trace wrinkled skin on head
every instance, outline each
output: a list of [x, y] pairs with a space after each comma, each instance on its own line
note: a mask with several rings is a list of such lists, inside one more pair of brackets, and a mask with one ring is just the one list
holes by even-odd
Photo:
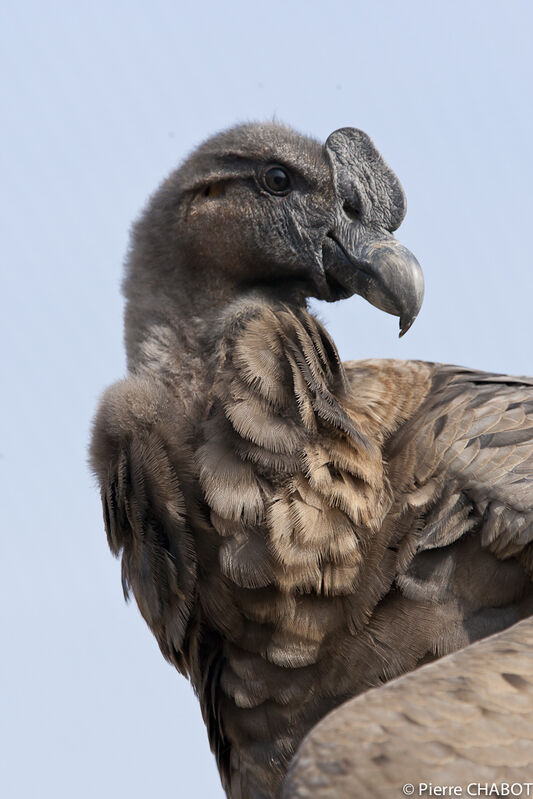
[[[239, 126], [213, 137], [200, 146], [154, 195], [147, 212], [135, 230], [130, 272], [136, 274], [147, 265], [160, 276], [163, 271], [170, 291], [174, 293], [182, 280], [189, 293], [209, 290], [223, 297], [249, 290], [267, 291], [285, 300], [304, 302], [307, 296], [332, 301], [358, 293], [380, 309], [399, 316], [401, 333], [406, 332], [416, 317], [423, 299], [423, 276], [415, 257], [391, 235], [405, 216], [405, 199], [400, 184], [364, 132], [347, 127], [331, 134], [324, 145], [277, 124], [253, 124]], [[288, 178], [288, 189], [283, 192], [273, 192], [268, 184], [268, 171], [278, 166]]]

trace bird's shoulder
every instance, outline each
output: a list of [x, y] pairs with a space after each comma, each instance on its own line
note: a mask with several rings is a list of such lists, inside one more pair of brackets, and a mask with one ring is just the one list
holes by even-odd
[[94, 419], [90, 452], [91, 466], [100, 483], [104, 522], [110, 547], [114, 555], [122, 557], [122, 582], [126, 599], [132, 591], [141, 612], [157, 639], [163, 654], [181, 670], [185, 670], [182, 652], [189, 619], [193, 608], [196, 579], [196, 551], [190, 528], [190, 513], [192, 489], [191, 458], [180, 415], [176, 415], [176, 398], [166, 385], [152, 376], [132, 375], [106, 389]]
[[420, 529], [414, 531], [406, 538], [406, 550], [427, 551], [446, 547], [464, 537], [466, 533], [479, 531], [481, 545], [499, 558], [518, 557], [528, 572], [532, 568], [531, 542], [533, 538], [533, 378], [488, 373], [449, 365], [433, 364], [431, 386], [420, 406], [387, 442], [384, 451], [388, 476], [399, 504], [417, 511], [423, 520]]
[[[505, 491], [513, 487], [513, 503], [517, 510], [529, 509], [533, 501], [518, 488], [530, 479], [533, 468], [533, 378], [493, 374], [449, 365], [433, 364], [430, 388], [423, 401], [407, 421], [388, 442], [385, 455], [391, 464], [401, 462], [405, 480], [410, 479], [421, 485], [442, 475], [448, 481], [453, 477], [460, 479], [464, 489], [469, 491], [475, 499], [483, 500], [489, 485], [493, 493], [504, 487]], [[413, 462], [407, 464], [410, 455]]]

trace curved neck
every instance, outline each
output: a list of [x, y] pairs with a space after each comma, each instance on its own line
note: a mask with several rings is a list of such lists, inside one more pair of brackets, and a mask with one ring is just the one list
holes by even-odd
[[129, 370], [134, 371], [151, 362], [157, 368], [164, 350], [181, 361], [199, 359], [205, 364], [213, 353], [224, 330], [236, 313], [242, 313], [247, 306], [289, 306], [295, 309], [307, 307], [308, 285], [303, 281], [274, 281], [248, 285], [232, 280], [226, 275], [210, 276], [208, 281], [201, 269], [180, 268], [149, 270], [135, 261], [130, 263], [123, 287], [126, 298], [125, 319], [125, 339]]

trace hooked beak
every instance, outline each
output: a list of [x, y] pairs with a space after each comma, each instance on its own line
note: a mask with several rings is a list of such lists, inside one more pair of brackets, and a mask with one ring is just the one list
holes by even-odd
[[399, 317], [400, 337], [404, 335], [416, 319], [423, 301], [424, 291], [424, 280], [422, 270], [415, 256], [392, 236], [385, 234], [381, 237], [361, 237], [359, 241], [353, 241], [354, 235], [343, 235], [340, 229], [327, 235], [323, 248], [323, 267], [330, 294], [329, 299], [335, 300], [357, 294], [363, 297], [377, 308]]
[[421, 268], [415, 257], [392, 236], [404, 217], [406, 209], [405, 196], [397, 177], [383, 159], [368, 136], [363, 132], [354, 128], [342, 128], [331, 134], [326, 141], [325, 149], [330, 161], [337, 200], [336, 222], [326, 237], [322, 249], [322, 280], [327, 283], [326, 298], [334, 300], [357, 293], [382, 310], [400, 317], [400, 336], [404, 335], [414, 322], [420, 309], [424, 294], [424, 282]]

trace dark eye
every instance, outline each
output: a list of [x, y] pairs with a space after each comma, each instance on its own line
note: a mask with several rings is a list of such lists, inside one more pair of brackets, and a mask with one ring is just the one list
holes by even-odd
[[284, 168], [277, 166], [268, 168], [264, 173], [263, 178], [264, 184], [268, 191], [274, 194], [283, 195], [288, 193], [291, 188], [291, 181], [288, 173]]

